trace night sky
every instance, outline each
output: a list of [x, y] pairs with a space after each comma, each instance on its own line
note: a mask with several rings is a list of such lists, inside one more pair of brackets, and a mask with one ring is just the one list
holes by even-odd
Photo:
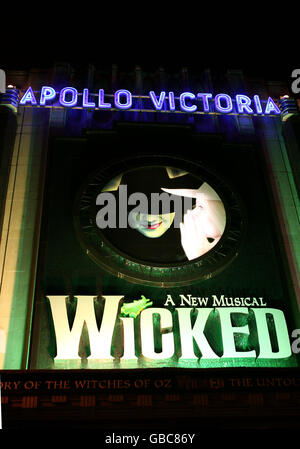
[[[300, 68], [300, 54], [293, 36], [293, 26], [291, 25], [287, 35], [281, 24], [267, 22], [253, 23], [249, 29], [244, 23], [241, 29], [236, 21], [233, 28], [229, 21], [218, 30], [215, 21], [208, 31], [202, 27], [203, 22], [186, 22], [187, 30], [170, 20], [169, 24], [155, 16], [151, 26], [144, 25], [144, 19], [138, 27], [136, 22], [117, 22], [102, 19], [101, 24], [95, 25], [90, 19], [76, 27], [69, 21], [53, 21], [48, 25], [38, 21], [32, 26], [16, 27], [13, 37], [1, 31], [0, 69], [50, 68], [57, 62], [69, 62], [75, 69], [91, 63], [98, 69], [111, 69], [112, 64], [116, 64], [122, 72], [131, 72], [137, 64], [146, 72], [153, 72], [162, 66], [168, 73], [176, 73], [186, 66], [189, 71], [198, 73], [205, 68], [224, 73], [229, 69], [241, 69], [246, 76], [264, 78], [269, 81], [284, 81], [290, 83], [292, 69]], [[10, 40], [15, 36], [17, 40]]]

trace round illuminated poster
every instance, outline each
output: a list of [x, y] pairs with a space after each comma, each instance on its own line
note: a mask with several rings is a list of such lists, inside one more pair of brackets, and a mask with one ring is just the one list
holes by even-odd
[[224, 267], [236, 256], [243, 229], [243, 218], [240, 204], [235, 194], [215, 175], [190, 161], [161, 156], [132, 158], [99, 170], [92, 174], [81, 189], [77, 197], [75, 213], [75, 226], [78, 236], [88, 255], [105, 270], [134, 282], [155, 285], [184, 285], [202, 279], [207, 279]]

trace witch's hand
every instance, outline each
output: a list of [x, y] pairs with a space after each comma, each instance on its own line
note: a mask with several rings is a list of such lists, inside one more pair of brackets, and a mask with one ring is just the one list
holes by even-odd
[[226, 218], [225, 217], [225, 210], [222, 202], [217, 194], [208, 184], [204, 183], [199, 189], [161, 189], [168, 193], [181, 196], [191, 197], [196, 199], [196, 206], [193, 210], [189, 210], [184, 216], [183, 221], [180, 225], [182, 246], [188, 259], [192, 260], [204, 254], [212, 248], [220, 239], [224, 231]]
[[202, 216], [204, 211], [199, 208], [195, 208], [194, 210], [190, 210], [184, 215], [184, 219], [182, 223], [180, 223], [181, 239], [181, 243], [186, 255], [189, 260], [192, 260], [200, 256], [205, 253], [210, 249], [212, 245], [207, 239], [205, 230], [203, 224]]

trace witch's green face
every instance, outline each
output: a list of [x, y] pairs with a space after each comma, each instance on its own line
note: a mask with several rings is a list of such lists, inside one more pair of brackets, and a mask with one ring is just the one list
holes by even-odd
[[175, 212], [171, 213], [156, 215], [145, 214], [139, 212], [137, 213], [131, 213], [130, 216], [131, 226], [145, 236], [149, 238], [156, 238], [161, 236], [169, 229], [173, 222], [175, 214]]

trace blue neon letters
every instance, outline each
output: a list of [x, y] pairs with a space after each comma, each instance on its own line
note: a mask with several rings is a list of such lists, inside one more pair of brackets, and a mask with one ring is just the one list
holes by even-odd
[[195, 95], [186, 91], [179, 96], [180, 108], [182, 111], [189, 112], [194, 112], [197, 110], [197, 106], [193, 104], [194, 105], [187, 105], [187, 100], [185, 99], [193, 100], [195, 99]]
[[55, 90], [51, 87], [45, 86], [43, 86], [41, 90], [40, 101], [40, 105], [45, 105], [47, 101], [52, 100], [55, 98], [56, 94]]
[[251, 104], [251, 100], [248, 96], [244, 95], [236, 95], [236, 99], [237, 111], [240, 113], [245, 113], [252, 114], [253, 112], [253, 111], [250, 106]]
[[[141, 96], [147, 100], [147, 107], [143, 107], [148, 111], [153, 110], [166, 112], [197, 113], [203, 114], [212, 113], [226, 114], [269, 115], [279, 115], [281, 112], [274, 100], [270, 97], [266, 100], [262, 100], [259, 95], [254, 95], [253, 98], [243, 94], [238, 94], [233, 97], [225, 93], [220, 93], [214, 96], [210, 93], [201, 93], [183, 92], [175, 96], [174, 92], [169, 92], [163, 91], [157, 92], [151, 91], [146, 95]], [[74, 107], [90, 109], [113, 110], [140, 110], [135, 105], [135, 98], [141, 98], [125, 89], [120, 89], [112, 94], [105, 93], [104, 89], [99, 89], [97, 93], [91, 93], [86, 87], [82, 92], [78, 92], [76, 88], [72, 87], [65, 87], [57, 93], [53, 87], [47, 86], [42, 86], [40, 93], [40, 97], [38, 102], [37, 95], [39, 93], [33, 91], [32, 87], [28, 88], [20, 100], [20, 105], [47, 106], [66, 107], [70, 108]]]
[[62, 106], [69, 107], [73, 107], [77, 105], [78, 97], [78, 92], [75, 88], [71, 87], [65, 87], [60, 91], [59, 100], [59, 101]]
[[83, 91], [83, 97], [82, 106], [85, 108], [94, 108], [96, 107], [95, 102], [90, 102], [89, 99], [89, 91], [86, 87]]
[[228, 113], [232, 112], [233, 108], [232, 100], [230, 96], [226, 94], [219, 94], [215, 96], [215, 106], [218, 112], [224, 113]]
[[37, 105], [37, 101], [35, 97], [34, 93], [32, 89], [32, 87], [29, 87], [21, 99], [19, 103], [22, 105], [27, 105], [25, 104], [29, 103], [33, 105]]
[[197, 93], [197, 97], [202, 99], [203, 104], [203, 108], [204, 112], [209, 112], [210, 108], [209, 103], [209, 99], [212, 98], [212, 94], [210, 93]]
[[98, 104], [98, 108], [101, 109], [110, 109], [112, 107], [111, 103], [105, 103], [104, 98], [104, 90], [102, 89], [99, 90]]
[[132, 95], [129, 91], [124, 89], [119, 89], [114, 95], [114, 101], [116, 108], [121, 109], [127, 109], [131, 108], [132, 104]]
[[150, 91], [149, 94], [150, 97], [156, 110], [161, 110], [163, 106], [165, 100], [166, 94], [166, 92], [162, 91], [159, 96], [159, 97], [158, 101], [157, 98], [154, 92], [155, 91]]

